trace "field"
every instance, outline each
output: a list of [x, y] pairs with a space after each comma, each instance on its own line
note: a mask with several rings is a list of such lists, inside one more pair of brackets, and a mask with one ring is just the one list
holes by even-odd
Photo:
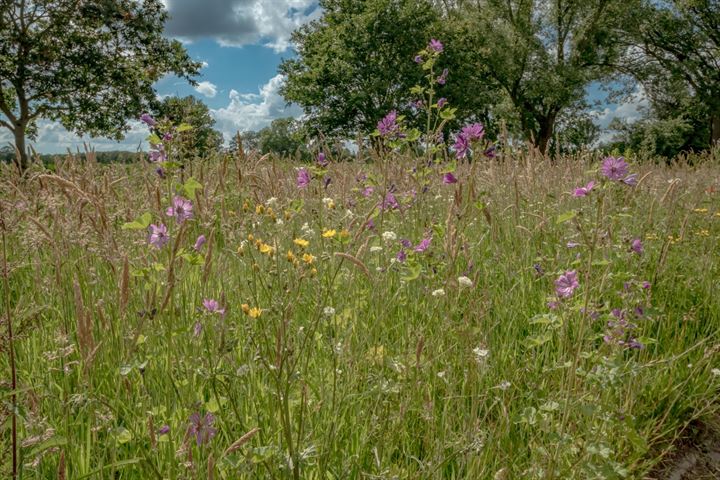
[[[270, 157], [240, 156], [195, 163], [157, 175], [152, 164], [98, 165], [89, 157], [60, 160], [50, 169], [34, 168], [21, 180], [9, 165], [0, 172], [3, 238], [0, 478], [10, 478], [14, 437], [21, 479], [203, 479], [207, 478], [380, 479], [574, 479], [664, 478], [698, 441], [698, 432], [716, 431], [720, 406], [720, 163], [716, 154], [669, 166], [629, 162], [631, 180], [607, 177], [601, 158], [588, 154], [551, 161], [521, 153], [506, 153], [493, 160], [461, 164], [448, 178], [444, 164], [428, 164], [423, 157], [361, 154], [360, 160], [303, 166]], [[710, 463], [695, 472], [683, 478], [719, 478]]]

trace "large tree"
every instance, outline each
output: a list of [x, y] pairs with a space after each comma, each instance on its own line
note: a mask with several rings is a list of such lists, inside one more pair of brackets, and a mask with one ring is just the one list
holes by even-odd
[[154, 101], [153, 83], [168, 72], [189, 79], [198, 72], [200, 64], [192, 61], [179, 42], [166, 39], [161, 35], [167, 15], [161, 0], [0, 0], [0, 125], [12, 131], [20, 157], [20, 169], [27, 167], [26, 135], [34, 133], [37, 120], [41, 118], [60, 121], [66, 128], [79, 134], [101, 135], [121, 139], [127, 128], [126, 119], [139, 116]]
[[[691, 132], [703, 131], [704, 137], [701, 143], [707, 146], [720, 140], [720, 3], [716, 0], [643, 0], [643, 7], [634, 11], [634, 21], [629, 24], [629, 46], [626, 67], [643, 84], [658, 118], [665, 121], [682, 121], [692, 126]], [[685, 148], [696, 148], [700, 146], [697, 138], [687, 137]]]
[[585, 98], [588, 84], [602, 78], [610, 72], [620, 52], [618, 41], [625, 12], [635, 0], [476, 0], [461, 2], [450, 12], [452, 23], [457, 25], [470, 24], [472, 28], [466, 28], [475, 46], [473, 63], [467, 68], [482, 68], [487, 74], [484, 82], [490, 82], [513, 106], [514, 116], [523, 135], [543, 152], [547, 151], [559, 118]]
[[174, 127], [184, 123], [190, 125], [193, 129], [182, 133], [184, 146], [187, 153], [203, 157], [219, 150], [223, 143], [223, 134], [214, 129], [215, 122], [206, 104], [193, 96], [175, 97], [170, 96], [163, 99], [161, 103], [153, 109], [154, 115], [157, 120], [168, 120]]
[[425, 47], [439, 18], [437, 10], [427, 0], [320, 0], [323, 17], [296, 30], [293, 35], [293, 41], [297, 47], [297, 57], [283, 62], [279, 70], [288, 77], [281, 91], [287, 100], [298, 104], [305, 110], [307, 126], [328, 136], [337, 135], [353, 136], [358, 133], [366, 133], [373, 130], [378, 120], [392, 109], [405, 109], [412, 98], [410, 89], [422, 80], [423, 71], [413, 62], [414, 55]]

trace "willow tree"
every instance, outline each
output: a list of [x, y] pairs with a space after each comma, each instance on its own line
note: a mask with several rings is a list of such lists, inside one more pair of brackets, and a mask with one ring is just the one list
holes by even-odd
[[155, 101], [154, 82], [167, 73], [173, 73], [189, 80], [199, 72], [200, 64], [192, 61], [180, 43], [163, 37], [162, 33], [167, 13], [161, 0], [0, 0], [0, 125], [13, 133], [16, 147], [19, 152], [19, 169], [24, 170], [28, 164], [26, 138], [36, 132], [38, 119], [56, 120], [72, 132], [121, 139], [128, 128], [127, 119], [138, 116]]

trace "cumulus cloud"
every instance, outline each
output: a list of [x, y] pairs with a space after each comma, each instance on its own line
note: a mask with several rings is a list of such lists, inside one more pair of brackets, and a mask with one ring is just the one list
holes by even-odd
[[217, 93], [217, 87], [212, 83], [208, 81], [201, 81], [194, 87], [196, 91], [206, 97], [211, 98], [215, 97]]
[[[125, 139], [119, 142], [105, 138], [94, 138], [86, 136], [79, 136], [65, 129], [60, 123], [41, 119], [38, 123], [38, 138], [34, 141], [28, 139], [28, 143], [40, 153], [66, 153], [69, 149], [74, 152], [78, 149], [83, 152], [83, 142], [97, 151], [111, 151], [115, 150], [134, 151], [147, 148], [145, 139], [148, 135], [147, 127], [140, 122], [134, 120], [129, 122], [130, 130], [126, 132]], [[0, 129], [0, 146], [4, 146], [10, 143], [14, 145], [13, 137], [7, 129]]]
[[303, 114], [300, 107], [294, 104], [288, 105], [284, 98], [280, 95], [279, 91], [285, 80], [283, 75], [278, 74], [259, 89], [259, 93], [240, 93], [232, 89], [229, 94], [229, 101], [228, 106], [210, 111], [216, 122], [216, 128], [223, 132], [226, 138], [231, 138], [238, 131], [258, 130], [270, 124], [274, 119], [286, 117], [298, 118]]
[[649, 106], [649, 100], [642, 86], [638, 85], [633, 93], [622, 103], [608, 107], [600, 111], [596, 111], [596, 123], [602, 130], [599, 142], [603, 143], [611, 140], [614, 134], [612, 131], [607, 130], [609, 125], [614, 119], [618, 118], [629, 123], [633, 123], [642, 117]]
[[164, 0], [170, 16], [166, 26], [166, 34], [188, 41], [192, 41], [203, 38], [214, 38], [223, 46], [239, 46], [257, 43], [261, 43], [280, 53], [290, 47], [290, 35], [297, 27], [321, 15], [316, 0]]

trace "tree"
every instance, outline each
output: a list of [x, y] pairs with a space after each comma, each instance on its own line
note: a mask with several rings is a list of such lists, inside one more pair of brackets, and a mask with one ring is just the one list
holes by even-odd
[[512, 104], [519, 129], [541, 152], [546, 152], [558, 120], [563, 113], [585, 97], [586, 88], [591, 82], [602, 78], [609, 73], [620, 53], [618, 41], [623, 14], [634, 0], [477, 0], [473, 2], [464, 2], [451, 13], [452, 23], [460, 25], [469, 21], [475, 55], [470, 68], [482, 68], [488, 74], [484, 82], [491, 82]]
[[168, 72], [192, 81], [190, 77], [197, 74], [200, 64], [191, 60], [179, 42], [166, 39], [161, 35], [167, 14], [160, 0], [0, 0], [0, 113], [0, 125], [12, 131], [20, 156], [19, 169], [27, 168], [26, 136], [34, 133], [37, 120], [41, 118], [60, 121], [66, 128], [79, 134], [104, 135], [120, 140], [127, 129], [126, 119], [138, 116], [154, 101], [153, 83]]
[[307, 126], [312, 130], [317, 130], [328, 136], [354, 136], [357, 132], [371, 132], [379, 119], [393, 109], [406, 110], [411, 99], [410, 88], [421, 81], [423, 73], [412, 61], [417, 52], [424, 48], [430, 37], [432, 28], [438, 21], [438, 13], [427, 0], [320, 0], [323, 17], [295, 30], [292, 38], [297, 47], [297, 57], [281, 62], [280, 71], [288, 77], [281, 91], [286, 100], [299, 104], [305, 110]]
[[[681, 121], [693, 126], [687, 132], [696, 138], [689, 137], [683, 142], [686, 148], [706, 147], [720, 140], [720, 3], [716, 0], [644, 0], [641, 8], [635, 11], [634, 21], [629, 24], [629, 44], [633, 47], [626, 59], [626, 67], [643, 84], [658, 118], [671, 124]], [[704, 137], [700, 142], [696, 135], [703, 131]]]
[[304, 153], [304, 133], [301, 124], [296, 120], [292, 118], [281, 118], [272, 121], [272, 123], [258, 132], [258, 145], [259, 149], [262, 154], [273, 153], [280, 155], [294, 155], [298, 152]]
[[153, 110], [157, 120], [167, 119], [172, 125], [177, 126], [183, 123], [189, 124], [193, 129], [182, 134], [184, 140], [183, 145], [188, 152], [202, 157], [219, 150], [223, 142], [223, 137], [221, 133], [213, 128], [215, 121], [210, 114], [210, 110], [207, 105], [193, 96], [179, 97], [166, 97]]

